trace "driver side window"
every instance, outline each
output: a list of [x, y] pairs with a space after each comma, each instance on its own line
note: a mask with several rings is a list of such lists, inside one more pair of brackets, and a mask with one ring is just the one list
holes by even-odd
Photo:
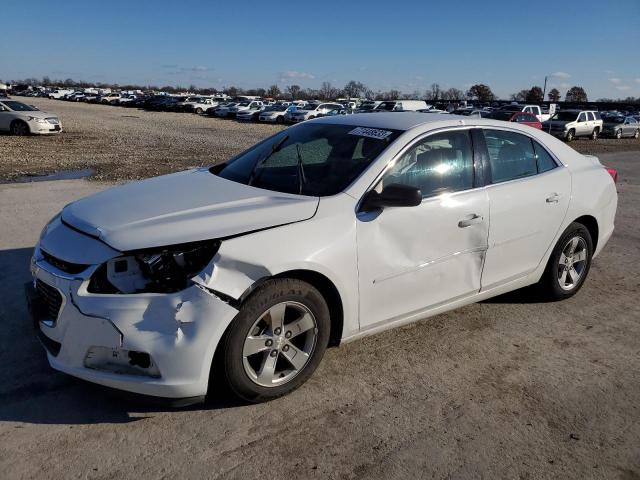
[[395, 164], [385, 175], [376, 189], [379, 193], [385, 186], [395, 183], [412, 186], [420, 189], [423, 198], [431, 197], [444, 193], [454, 192], [473, 188], [473, 180], [474, 176], [472, 146], [469, 131], [450, 131], [432, 135], [419, 142], [397, 160]]

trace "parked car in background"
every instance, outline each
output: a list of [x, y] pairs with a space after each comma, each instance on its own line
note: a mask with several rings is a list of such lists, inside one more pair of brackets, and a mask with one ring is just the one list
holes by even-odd
[[218, 107], [219, 102], [209, 97], [189, 97], [180, 103], [179, 107], [182, 111], [195, 113], [200, 115], [210, 108]]
[[344, 106], [337, 103], [318, 103], [320, 104], [310, 103], [302, 107], [291, 113], [289, 117], [291, 122], [296, 123], [312, 119], [336, 109], [343, 110]]
[[120, 93], [112, 93], [114, 92], [102, 95], [101, 95], [99, 99], [99, 103], [104, 104], [110, 104], [117, 103], [121, 97]]
[[258, 118], [260, 122], [277, 123], [281, 124], [285, 122], [285, 115], [288, 110], [289, 105], [281, 104], [276, 104], [266, 108], [259, 114]]
[[230, 109], [236, 106], [239, 102], [229, 102], [221, 105], [215, 108], [214, 108], [213, 112], [215, 116], [221, 118], [225, 118], [228, 116]]
[[542, 123], [542, 129], [546, 132], [552, 135], [570, 142], [577, 137], [591, 137], [594, 141], [602, 131], [603, 125], [603, 121], [597, 111], [577, 110], [566, 110], [555, 113], [549, 120]]
[[609, 116], [604, 118], [603, 123], [602, 135], [619, 139], [625, 137], [640, 138], [640, 124], [633, 116]]
[[262, 105], [257, 108], [240, 110], [241, 111], [236, 112], [236, 119], [240, 121], [258, 121], [259, 116], [265, 109], [270, 108], [265, 105]]
[[239, 112], [246, 111], [260, 111], [264, 105], [262, 101], [258, 100], [252, 100], [250, 101], [242, 101], [233, 106], [228, 109], [226, 116], [230, 118], [235, 118]]
[[481, 110], [477, 109], [476, 110], [472, 110], [469, 115], [469, 116], [479, 118], [491, 118], [492, 111], [488, 110], [481, 109]]
[[231, 393], [249, 402], [265, 401], [287, 394], [307, 381], [319, 365], [327, 347], [371, 335], [531, 285], [541, 300], [564, 300], [578, 293], [590, 274], [591, 261], [603, 251], [614, 230], [617, 196], [613, 177], [594, 156], [585, 156], [534, 128], [487, 119], [474, 119], [474, 126], [462, 125], [458, 118], [444, 115], [382, 113], [325, 117], [277, 133], [224, 163], [120, 185], [66, 205], [43, 229], [30, 260], [32, 279], [26, 291], [36, 331], [52, 368], [98, 384], [147, 395], [197, 401], [224, 382]]
[[50, 92], [49, 91], [48, 97], [54, 99], [59, 99], [63, 98], [64, 95], [69, 94], [74, 92], [74, 90], [72, 89], [56, 89]]
[[119, 104], [117, 105], [125, 106], [128, 104], [137, 100], [138, 96], [134, 94], [125, 94], [120, 96], [120, 98], [113, 102]]
[[382, 101], [365, 100], [358, 105], [355, 110], [354, 113], [368, 113], [374, 110], [381, 102]]
[[519, 123], [530, 126], [534, 128], [540, 129], [542, 128], [542, 124], [534, 114], [530, 113], [526, 113], [519, 111], [496, 110], [496, 111], [489, 112], [488, 118], [510, 122], [514, 122]]
[[428, 108], [426, 101], [422, 100], [394, 100], [392, 101], [383, 101], [374, 108], [373, 112], [380, 112], [387, 111], [385, 112], [396, 111], [414, 111], [423, 110]]
[[543, 122], [549, 120], [551, 116], [548, 112], [545, 113], [540, 106], [536, 105], [528, 105], [510, 104], [502, 107], [501, 106], [499, 110], [503, 111], [520, 112], [532, 114], [536, 116], [540, 122]]
[[35, 107], [21, 102], [5, 98], [0, 99], [0, 130], [9, 132], [20, 136], [32, 134], [59, 134], [62, 130], [62, 124], [57, 116], [39, 110]]

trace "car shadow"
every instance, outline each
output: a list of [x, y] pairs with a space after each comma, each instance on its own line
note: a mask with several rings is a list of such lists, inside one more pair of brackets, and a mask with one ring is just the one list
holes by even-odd
[[555, 301], [555, 300], [545, 298], [541, 293], [539, 289], [535, 284], [530, 286], [526, 287], [484, 300], [480, 303], [493, 304], [534, 304], [551, 303]]
[[9, 422], [43, 424], [65, 424], [72, 425], [134, 422], [160, 412], [180, 410], [213, 410], [240, 407], [244, 405], [223, 392], [214, 395], [204, 403], [187, 407], [175, 407], [164, 401], [135, 396], [89, 383], [56, 371], [49, 366], [44, 350], [36, 338], [24, 299], [24, 284], [31, 280], [29, 263], [33, 248], [0, 249], [0, 282], [2, 286], [3, 300], [0, 305], [0, 363], [4, 366], [0, 371], [0, 422]]

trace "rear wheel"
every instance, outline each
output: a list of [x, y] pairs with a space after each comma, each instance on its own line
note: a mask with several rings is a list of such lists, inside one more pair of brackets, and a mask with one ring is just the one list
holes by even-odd
[[317, 289], [305, 282], [293, 279], [274, 279], [266, 282], [245, 302], [226, 335], [221, 356], [222, 369], [230, 390], [239, 397], [249, 402], [261, 402], [287, 394], [304, 383], [318, 366], [327, 347], [330, 330], [329, 310], [324, 299]]
[[599, 134], [599, 130], [597, 128], [593, 130], [590, 137], [591, 137], [592, 140], [597, 140]]
[[554, 300], [560, 300], [573, 296], [582, 286], [589, 272], [593, 253], [593, 245], [591, 235], [584, 225], [577, 223], [572, 223], [566, 230], [556, 245], [550, 257], [544, 273], [538, 285], [545, 297]]
[[622, 137], [622, 131], [623, 130], [619, 129], [617, 130], [616, 130], [615, 134], [615, 138], [617, 139], [621, 139]]
[[10, 130], [13, 135], [20, 136], [25, 136], [29, 134], [30, 132], [29, 126], [23, 121], [19, 120], [16, 120], [11, 123]]
[[284, 117], [282, 116], [278, 116], [276, 119], [276, 123], [281, 124], [285, 123], [284, 122]]
[[636, 139], [638, 139], [640, 136], [640, 129], [637, 129], [635, 132], [633, 137]]
[[566, 137], [566, 141], [569, 142], [573, 141], [575, 137], [575, 131], [572, 129], [570, 129], [567, 133], [565, 139]]
[[203, 112], [202, 108], [198, 107], [197, 109], [196, 107], [195, 113], [199, 115], [203, 113]]

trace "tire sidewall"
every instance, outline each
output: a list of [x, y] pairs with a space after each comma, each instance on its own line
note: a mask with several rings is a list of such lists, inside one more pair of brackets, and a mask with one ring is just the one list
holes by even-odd
[[[14, 121], [13, 121], [10, 127], [10, 130], [13, 135], [20, 136], [25, 136], [29, 134], [30, 133], [30, 129], [28, 125], [25, 121], [20, 120], [16, 120]], [[15, 129], [17, 125], [24, 125], [25, 129], [25, 133], [22, 134], [17, 132]]]
[[[326, 302], [317, 289], [303, 281], [291, 279], [271, 279], [261, 285], [243, 304], [225, 336], [221, 361], [227, 385], [235, 395], [247, 401], [258, 402], [277, 398], [294, 390], [303, 384], [313, 373], [319, 364], [327, 347], [330, 331], [330, 314]], [[244, 342], [250, 329], [260, 315], [274, 305], [286, 301], [293, 301], [304, 304], [315, 316], [318, 329], [317, 341], [311, 357], [301, 372], [284, 385], [273, 387], [263, 387], [253, 382], [245, 372], [243, 362], [243, 352]]]
[[[589, 273], [592, 261], [593, 253], [593, 242], [590, 234], [587, 228], [581, 224], [577, 223], [572, 223], [564, 232], [558, 241], [549, 259], [548, 265], [543, 280], [544, 286], [553, 299], [561, 299], [568, 298], [576, 294], [580, 290], [586, 279]], [[587, 263], [579, 281], [573, 289], [569, 290], [562, 289], [558, 283], [557, 272], [560, 256], [568, 240], [577, 235], [584, 239], [587, 247]]]
[[567, 142], [571, 142], [575, 137], [575, 134], [573, 129], [572, 129], [567, 133], [566, 140]]

